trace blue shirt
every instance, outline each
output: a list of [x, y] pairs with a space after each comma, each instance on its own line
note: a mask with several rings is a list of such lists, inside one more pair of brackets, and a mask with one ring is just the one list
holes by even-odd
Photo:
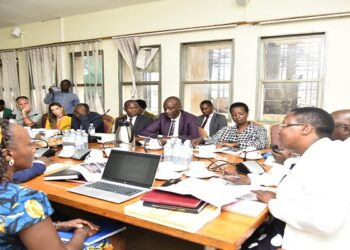
[[20, 240], [18, 235], [21, 231], [46, 219], [53, 213], [53, 210], [46, 195], [42, 192], [23, 187], [17, 184], [9, 183], [0, 183], [0, 194], [1, 192], [0, 201], [0, 249], [25, 249], [25, 247]]
[[80, 103], [80, 101], [77, 95], [71, 92], [65, 92], [57, 91], [59, 92], [49, 93], [45, 96], [44, 101], [45, 104], [49, 104], [53, 102], [60, 103], [64, 108], [65, 113], [68, 114], [73, 114], [75, 105], [79, 103]]

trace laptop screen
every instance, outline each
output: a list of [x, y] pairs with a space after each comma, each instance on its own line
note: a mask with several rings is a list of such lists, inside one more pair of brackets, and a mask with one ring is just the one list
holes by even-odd
[[148, 188], [152, 187], [160, 160], [160, 155], [147, 154], [127, 151], [111, 150], [102, 178], [105, 180], [113, 181], [122, 183], [132, 185]]

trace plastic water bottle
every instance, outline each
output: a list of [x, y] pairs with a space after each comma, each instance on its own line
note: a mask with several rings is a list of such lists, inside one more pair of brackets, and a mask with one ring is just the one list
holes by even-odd
[[82, 150], [84, 146], [83, 137], [81, 131], [77, 131], [75, 141], [75, 150], [76, 152]]
[[163, 149], [164, 157], [163, 155], [164, 159], [164, 162], [172, 162], [173, 152], [173, 147], [170, 140], [167, 140], [166, 144], [164, 146], [164, 151]]
[[84, 131], [82, 131], [83, 143], [83, 149], [88, 149], [89, 148], [88, 145], [88, 134]]
[[182, 156], [183, 146], [181, 141], [182, 140], [177, 138], [175, 143], [173, 147], [173, 158], [172, 160], [174, 165], [181, 165], [182, 163], [182, 159], [181, 161]]
[[192, 161], [193, 148], [190, 140], [186, 140], [184, 143], [183, 152], [184, 159], [184, 163], [186, 166], [190, 166], [190, 165]]
[[70, 131], [68, 130], [63, 130], [62, 133], [63, 134], [62, 137], [62, 145], [63, 147], [69, 145], [69, 137]]
[[95, 127], [93, 123], [91, 123], [89, 124], [88, 133], [90, 135], [95, 135]]
[[67, 145], [74, 146], [75, 146], [76, 133], [74, 129], [71, 129], [70, 133], [69, 134], [69, 141], [68, 139], [69, 144]]

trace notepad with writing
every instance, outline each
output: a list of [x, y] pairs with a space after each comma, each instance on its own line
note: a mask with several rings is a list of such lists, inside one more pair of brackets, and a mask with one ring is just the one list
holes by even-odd
[[[108, 237], [118, 233], [126, 229], [125, 225], [123, 223], [109, 220], [102, 220], [95, 223], [100, 226], [100, 231], [99, 231], [94, 235], [85, 239], [84, 246], [89, 246], [98, 242]], [[62, 241], [67, 242], [73, 237], [74, 232], [73, 230], [71, 231], [58, 231], [58, 233]]]
[[191, 208], [195, 208], [199, 206], [202, 202], [201, 200], [190, 195], [183, 195], [164, 191], [156, 190], [152, 190], [144, 195], [141, 199], [142, 200], [149, 203], [156, 203], [182, 207]]

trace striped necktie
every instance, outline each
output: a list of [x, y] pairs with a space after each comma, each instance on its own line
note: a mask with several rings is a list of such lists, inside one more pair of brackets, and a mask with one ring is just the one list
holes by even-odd
[[175, 124], [176, 120], [174, 119], [172, 119], [171, 122], [170, 128], [168, 134], [168, 136], [172, 136], [174, 133], [175, 128]]

